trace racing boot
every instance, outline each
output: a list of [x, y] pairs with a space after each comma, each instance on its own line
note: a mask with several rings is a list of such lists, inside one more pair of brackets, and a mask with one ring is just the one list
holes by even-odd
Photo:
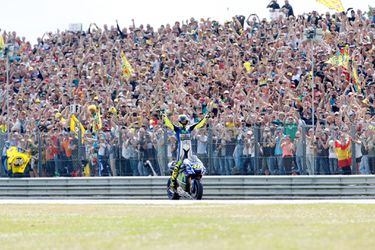
[[177, 187], [177, 179], [180, 167], [182, 164], [182, 162], [180, 161], [178, 161], [175, 166], [172, 172], [171, 177], [170, 188], [172, 192], [175, 192]]

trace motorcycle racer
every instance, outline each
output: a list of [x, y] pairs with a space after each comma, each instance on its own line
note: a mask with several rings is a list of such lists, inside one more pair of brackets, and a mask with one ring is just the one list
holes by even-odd
[[170, 189], [175, 190], [177, 182], [176, 181], [179, 171], [181, 165], [185, 157], [191, 160], [191, 151], [189, 150], [186, 156], [182, 146], [183, 143], [189, 143], [191, 149], [191, 134], [194, 129], [198, 129], [202, 127], [206, 123], [208, 116], [207, 114], [203, 119], [189, 126], [189, 118], [185, 115], [179, 115], [178, 119], [179, 125], [176, 125], [171, 122], [167, 116], [168, 115], [162, 114], [165, 125], [169, 128], [174, 131], [176, 136], [178, 145], [177, 150], [177, 162], [171, 174], [171, 182]]

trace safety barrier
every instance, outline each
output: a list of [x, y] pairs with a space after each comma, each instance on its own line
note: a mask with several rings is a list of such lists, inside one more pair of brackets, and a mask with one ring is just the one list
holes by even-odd
[[[206, 176], [202, 181], [204, 188], [203, 199], [236, 199], [240, 200], [247, 199], [343, 199], [347, 198], [354, 199], [368, 199], [375, 198], [375, 176], [338, 176]], [[0, 178], [0, 198], [3, 199], [167, 199], [166, 192], [166, 187], [167, 177], [94, 177], [87, 178]]]

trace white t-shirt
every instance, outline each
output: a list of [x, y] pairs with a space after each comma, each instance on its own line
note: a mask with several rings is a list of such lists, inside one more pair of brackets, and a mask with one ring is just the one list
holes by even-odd
[[329, 158], [336, 159], [337, 159], [337, 156], [336, 151], [334, 145], [335, 141], [334, 143], [334, 140], [330, 140], [329, 143]]
[[358, 158], [362, 157], [362, 151], [361, 144], [355, 143], [355, 157]]
[[107, 146], [105, 143], [100, 143], [98, 153], [99, 156], [105, 156], [105, 150]]
[[207, 154], [207, 145], [208, 137], [205, 135], [198, 135], [197, 138], [198, 139], [197, 142], [197, 154]]

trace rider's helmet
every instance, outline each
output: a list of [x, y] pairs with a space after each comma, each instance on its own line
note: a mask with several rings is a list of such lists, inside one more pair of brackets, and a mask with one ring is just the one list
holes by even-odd
[[189, 122], [189, 120], [187, 116], [185, 115], [179, 115], [178, 120], [178, 121], [182, 126], [186, 126]]

